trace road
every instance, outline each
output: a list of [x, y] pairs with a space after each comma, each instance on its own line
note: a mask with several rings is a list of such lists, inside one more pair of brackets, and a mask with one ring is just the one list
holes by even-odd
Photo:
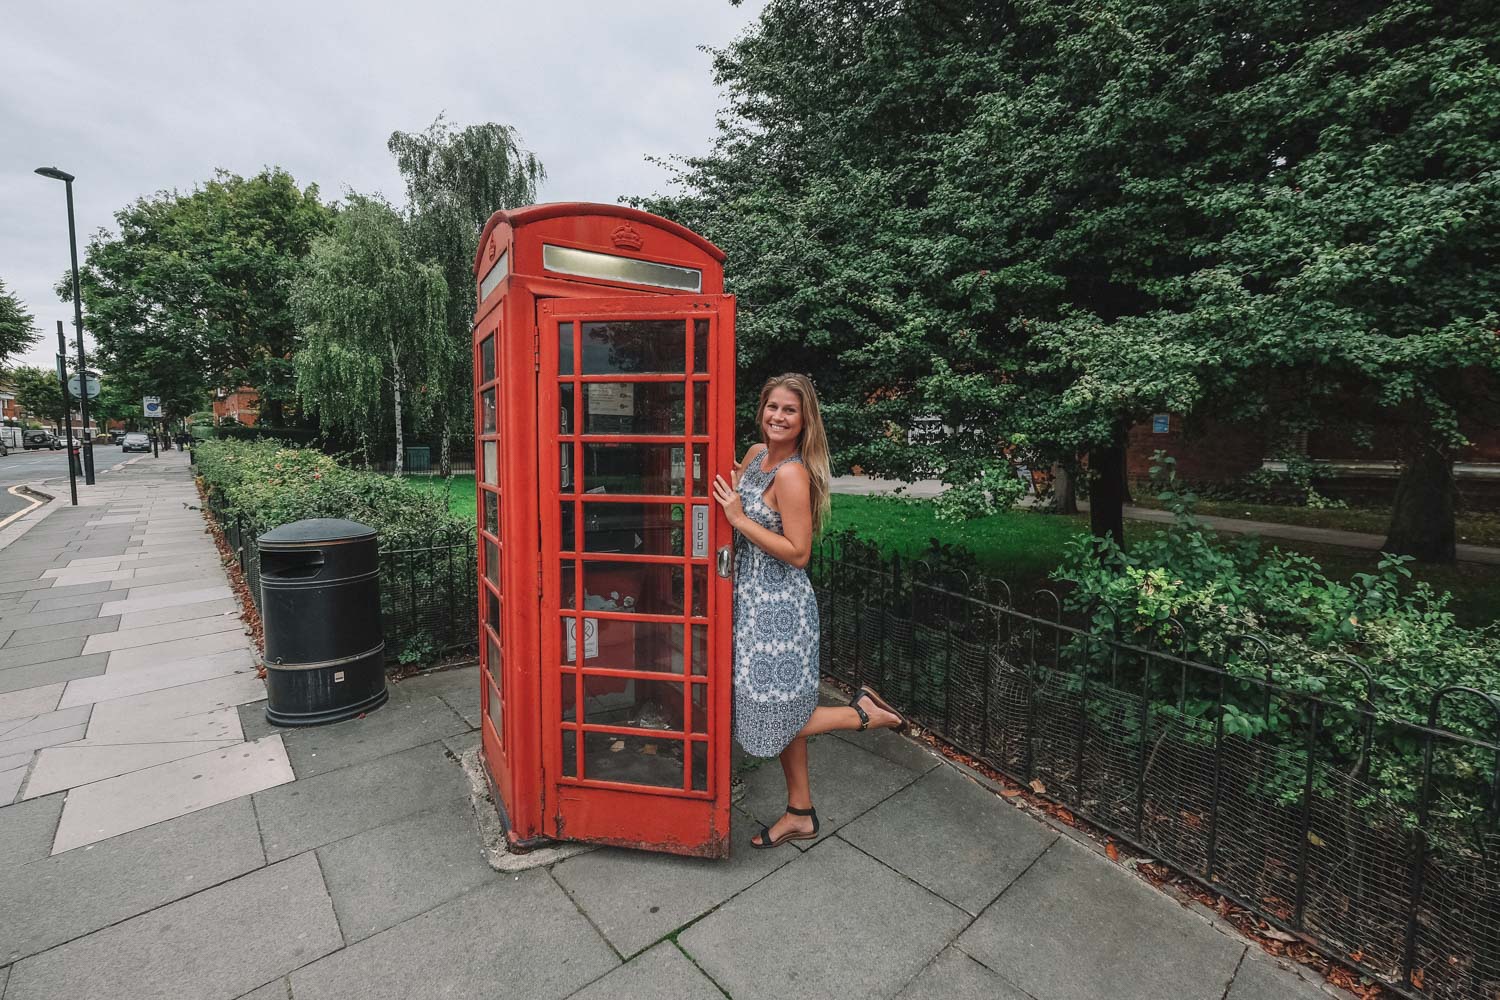
[[[0, 519], [29, 505], [31, 500], [11, 494], [10, 488], [19, 484], [36, 482], [46, 479], [56, 480], [45, 490], [64, 503], [68, 502], [66, 451], [45, 449], [35, 451], [11, 450], [7, 456], [0, 458]], [[102, 471], [119, 462], [122, 457], [118, 446], [96, 445], [94, 451], [96, 472]], [[80, 489], [85, 489], [80, 475]]]

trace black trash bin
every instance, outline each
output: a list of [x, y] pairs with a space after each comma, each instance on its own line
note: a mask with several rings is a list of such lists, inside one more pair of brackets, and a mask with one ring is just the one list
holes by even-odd
[[376, 532], [366, 525], [344, 519], [316, 518], [281, 525], [258, 538], [262, 621], [264, 631], [268, 721], [280, 726], [316, 725], [340, 721], [374, 709], [387, 701], [378, 576], [379, 559]]

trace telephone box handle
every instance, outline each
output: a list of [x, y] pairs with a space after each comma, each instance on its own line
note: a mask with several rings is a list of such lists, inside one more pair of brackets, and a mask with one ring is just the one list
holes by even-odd
[[728, 579], [731, 575], [732, 569], [732, 547], [729, 545], [723, 545], [717, 552], [717, 570], [719, 577]]

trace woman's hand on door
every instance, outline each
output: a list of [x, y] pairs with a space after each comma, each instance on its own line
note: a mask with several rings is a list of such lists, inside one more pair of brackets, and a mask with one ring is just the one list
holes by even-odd
[[720, 475], [716, 475], [712, 486], [715, 499], [721, 504], [730, 526], [738, 529], [745, 517], [741, 500], [737, 489], [740, 467], [736, 466], [732, 474], [734, 481], [733, 486]]

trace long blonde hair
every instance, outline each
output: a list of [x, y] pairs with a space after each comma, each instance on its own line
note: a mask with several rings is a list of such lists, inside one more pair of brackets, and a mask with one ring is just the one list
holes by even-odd
[[802, 411], [802, 427], [796, 447], [809, 474], [813, 533], [815, 538], [819, 533], [830, 508], [830, 469], [828, 444], [815, 389], [810, 378], [799, 373], [787, 373], [769, 378], [762, 387], [756, 412], [757, 427], [765, 444], [763, 425], [765, 407], [770, 393], [777, 388], [787, 389], [797, 397]]

